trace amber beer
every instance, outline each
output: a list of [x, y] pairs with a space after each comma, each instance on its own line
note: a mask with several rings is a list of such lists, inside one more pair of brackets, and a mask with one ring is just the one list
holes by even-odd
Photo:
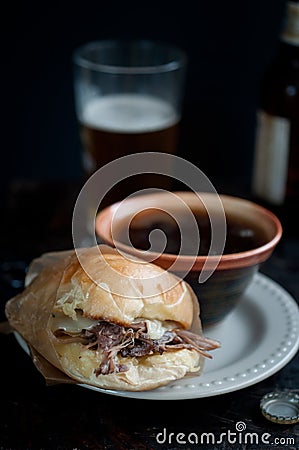
[[[178, 128], [179, 118], [172, 105], [160, 99], [144, 95], [132, 94], [114, 94], [96, 98], [87, 103], [81, 118], [81, 134], [84, 147], [83, 164], [87, 176], [91, 175], [94, 171], [115, 159], [132, 153], [153, 151], [157, 152], [176, 153], [178, 142]], [[163, 176], [141, 175], [122, 183], [122, 187], [119, 186], [109, 193], [110, 201], [114, 201], [140, 189], [151, 187], [158, 187], [166, 189], [170, 187], [170, 180]]]

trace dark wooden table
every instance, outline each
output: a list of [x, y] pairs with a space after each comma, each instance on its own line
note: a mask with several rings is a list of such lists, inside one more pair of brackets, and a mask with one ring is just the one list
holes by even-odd
[[[248, 449], [294, 449], [299, 447], [299, 425], [279, 425], [268, 421], [261, 414], [259, 405], [262, 395], [275, 390], [287, 390], [299, 394], [299, 358], [297, 354], [281, 371], [250, 387], [222, 395], [199, 399], [184, 400], [155, 401], [125, 398], [99, 393], [74, 385], [63, 385], [47, 386], [43, 378], [33, 365], [28, 355], [20, 348], [13, 335], [0, 334], [1, 354], [0, 387], [1, 391], [0, 450], [53, 449], [125, 449]], [[4, 320], [4, 307], [7, 300], [22, 289], [24, 269], [30, 260], [45, 251], [72, 248], [71, 229], [71, 213], [79, 189], [76, 183], [33, 183], [16, 182], [3, 191], [1, 206], [0, 262], [1, 266], [0, 291], [0, 319]], [[261, 271], [279, 283], [298, 301], [299, 297], [299, 235], [286, 233], [270, 260], [261, 267]], [[257, 433], [258, 443], [233, 442], [237, 422], [245, 422], [247, 433]], [[194, 444], [195, 435], [200, 437], [209, 432], [211, 437], [205, 437], [202, 443]], [[264, 444], [261, 439], [265, 432], [270, 444]], [[219, 441], [223, 432], [222, 442], [212, 442], [212, 435]], [[163, 442], [163, 429], [168, 435]]]

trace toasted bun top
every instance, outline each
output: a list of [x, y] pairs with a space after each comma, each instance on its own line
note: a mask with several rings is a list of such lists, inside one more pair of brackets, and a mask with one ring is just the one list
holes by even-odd
[[188, 284], [180, 280], [172, 274], [153, 264], [136, 259], [132, 260], [132, 256], [124, 256], [116, 250], [104, 245], [84, 249], [80, 249], [68, 260], [68, 264], [63, 273], [57, 292], [54, 311], [60, 311], [76, 320], [76, 310], [83, 310], [83, 316], [93, 319], [107, 320], [122, 324], [127, 325], [140, 318], [164, 321], [168, 320], [177, 322], [181, 327], [189, 329], [193, 320], [193, 310], [194, 294]]

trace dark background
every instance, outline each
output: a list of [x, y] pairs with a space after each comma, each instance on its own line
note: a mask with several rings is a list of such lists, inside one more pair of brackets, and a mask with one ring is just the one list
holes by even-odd
[[[236, 193], [249, 192], [258, 94], [261, 77], [277, 50], [286, 0], [216, 1], [145, 2], [85, 1], [64, 3], [60, 2], [7, 2], [2, 5], [1, 24], [1, 106], [2, 114], [0, 184], [6, 202], [0, 201], [0, 321], [4, 319], [4, 303], [21, 289], [27, 264], [35, 257], [46, 251], [68, 249], [73, 246], [70, 223], [73, 202], [77, 196], [72, 187], [82, 176], [79, 135], [74, 111], [71, 54], [77, 46], [94, 39], [117, 37], [133, 37], [150, 38], [172, 42], [184, 47], [189, 57], [180, 154], [194, 163], [217, 183], [218, 192], [231, 181]], [[251, 387], [222, 396], [182, 401], [178, 403], [160, 402], [153, 415], [149, 403], [100, 394], [96, 399], [92, 392], [73, 386], [45, 386], [44, 380], [12, 335], [1, 335], [1, 372], [0, 448], [7, 449], [104, 449], [153, 448], [155, 443], [155, 435], [165, 427], [173, 432], [214, 432], [218, 437], [221, 431], [233, 430], [237, 421], [244, 421], [249, 432], [285, 438], [298, 436], [298, 426], [282, 426], [269, 422], [260, 414], [259, 402], [263, 395], [274, 390], [287, 390], [298, 392], [298, 357], [276, 374]], [[285, 233], [277, 251], [261, 270], [298, 299], [298, 226], [295, 240]], [[15, 186], [6, 195], [6, 184]], [[236, 448], [224, 442], [222, 448]], [[45, 180], [51, 183], [37, 183]]]
[[113, 37], [139, 37], [168, 41], [179, 45], [185, 49], [189, 59], [180, 150], [180, 155], [194, 163], [217, 184], [219, 178], [230, 180], [246, 192], [250, 190], [250, 183], [258, 92], [261, 78], [277, 49], [286, 4], [286, 0], [253, 0], [249, 2], [225, 2], [217, 0], [208, 2], [200, 1], [121, 2], [85, 1], [65, 3], [28, 1], [19, 4], [11, 3], [7, 5], [8, 11], [3, 17], [2, 37], [1, 104], [3, 116], [2, 125], [2, 158], [0, 179], [2, 186], [15, 179], [41, 180], [78, 179], [82, 176], [79, 138], [74, 109], [72, 78], [72, 52], [77, 46], [94, 39]]

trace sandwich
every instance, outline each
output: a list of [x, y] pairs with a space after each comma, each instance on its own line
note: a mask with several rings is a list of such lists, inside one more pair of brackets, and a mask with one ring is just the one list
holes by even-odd
[[157, 388], [192, 373], [197, 374], [203, 370], [205, 358], [211, 358], [210, 351], [220, 347], [219, 342], [203, 336], [201, 327], [199, 305], [194, 293], [188, 284], [171, 273], [151, 263], [130, 258], [109, 247], [101, 245], [89, 248], [45, 254], [32, 261], [27, 274], [24, 291], [7, 302], [5, 312], [10, 325], [27, 343], [32, 349], [74, 381], [105, 389], [140, 391]]

